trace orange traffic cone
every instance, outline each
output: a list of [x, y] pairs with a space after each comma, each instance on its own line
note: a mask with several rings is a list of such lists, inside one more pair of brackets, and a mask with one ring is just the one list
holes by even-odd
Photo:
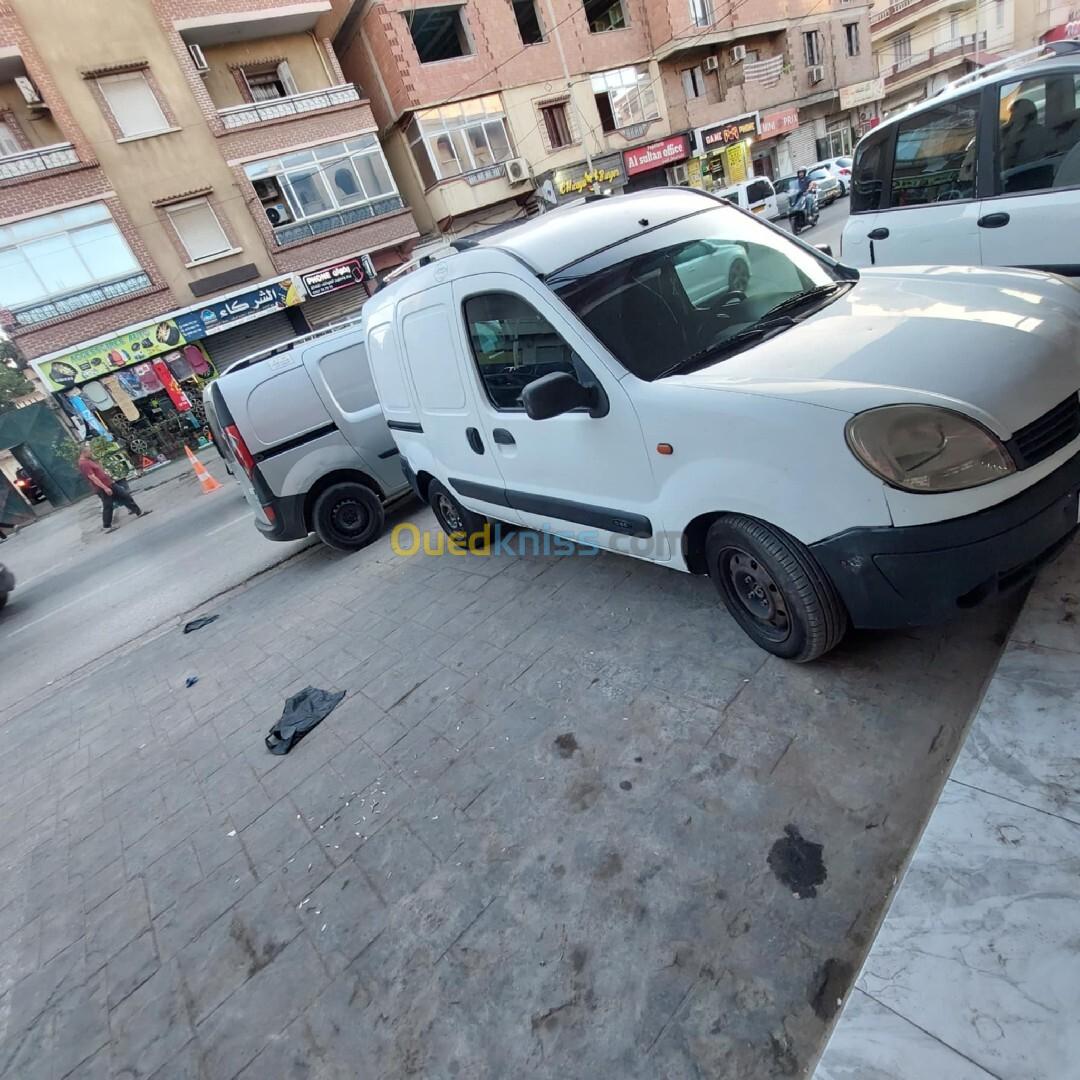
[[185, 445], [185, 450], [199, 480], [203, 493], [211, 493], [221, 488], [222, 484], [215, 480], [203, 464], [198, 460], [189, 447]]

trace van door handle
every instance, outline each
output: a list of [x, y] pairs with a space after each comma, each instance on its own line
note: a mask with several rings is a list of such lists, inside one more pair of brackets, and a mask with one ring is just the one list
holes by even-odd
[[482, 454], [486, 451], [477, 428], [473, 427], [466, 428], [466, 437], [469, 444], [473, 451], [478, 454]]
[[501, 445], [515, 445], [516, 442], [513, 436], [508, 430], [501, 428], [496, 428], [492, 430], [492, 438], [495, 443]]
[[984, 228], [998, 228], [1006, 226], [1010, 221], [1010, 215], [1005, 212], [996, 212], [983, 216], [977, 220], [977, 226]]
[[890, 234], [889, 229], [884, 227], [879, 227], [874, 229], [867, 234], [870, 240], [883, 240], [888, 238]]

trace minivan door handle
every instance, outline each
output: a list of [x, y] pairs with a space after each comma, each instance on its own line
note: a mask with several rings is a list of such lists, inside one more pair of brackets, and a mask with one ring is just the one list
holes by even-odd
[[473, 451], [478, 454], [482, 454], [486, 451], [477, 428], [469, 426], [466, 430], [466, 437], [469, 444]]
[[870, 240], [883, 240], [888, 238], [890, 234], [889, 229], [884, 227], [878, 227], [869, 232], [867, 235]]
[[984, 228], [998, 228], [1006, 226], [1010, 221], [1010, 215], [1005, 212], [996, 212], [983, 216], [977, 220], [977, 226]]
[[515, 445], [516, 442], [512, 434], [507, 429], [499, 428], [494, 428], [491, 433], [494, 443], [501, 445]]

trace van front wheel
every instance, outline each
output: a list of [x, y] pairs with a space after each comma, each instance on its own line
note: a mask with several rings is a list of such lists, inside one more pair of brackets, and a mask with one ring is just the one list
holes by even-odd
[[384, 513], [381, 501], [376, 493], [362, 483], [351, 481], [344, 481], [332, 485], [318, 495], [313, 508], [312, 519], [314, 531], [321, 541], [329, 547], [343, 551], [353, 551], [368, 545], [382, 533], [384, 525]]
[[806, 663], [832, 650], [842, 639], [847, 629], [847, 613], [833, 585], [806, 548], [794, 538], [755, 519], [734, 515], [716, 520], [705, 538], [709, 573], [732, 617], [761, 648], [782, 658]]
[[431, 480], [428, 490], [428, 501], [442, 529], [452, 537], [456, 535], [465, 545], [474, 536], [481, 534], [488, 523], [487, 519], [463, 506], [448, 489], [436, 480]]

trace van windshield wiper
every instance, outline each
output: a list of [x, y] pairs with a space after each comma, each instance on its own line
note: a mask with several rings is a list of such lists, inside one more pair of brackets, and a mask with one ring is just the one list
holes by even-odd
[[680, 360], [655, 376], [654, 380], [689, 371], [716, 359], [725, 354], [729, 355], [740, 350], [741, 347], [752, 342], [764, 341], [780, 333], [794, 325], [794, 320], [788, 316], [768, 320], [762, 319], [740, 332], [723, 339]]
[[789, 312], [820, 299], [836, 296], [842, 291], [846, 291], [853, 286], [854, 282], [845, 281], [841, 282], [831, 282], [810, 288], [801, 292], [795, 293], [765, 312], [760, 321], [767, 320], [776, 315]]

